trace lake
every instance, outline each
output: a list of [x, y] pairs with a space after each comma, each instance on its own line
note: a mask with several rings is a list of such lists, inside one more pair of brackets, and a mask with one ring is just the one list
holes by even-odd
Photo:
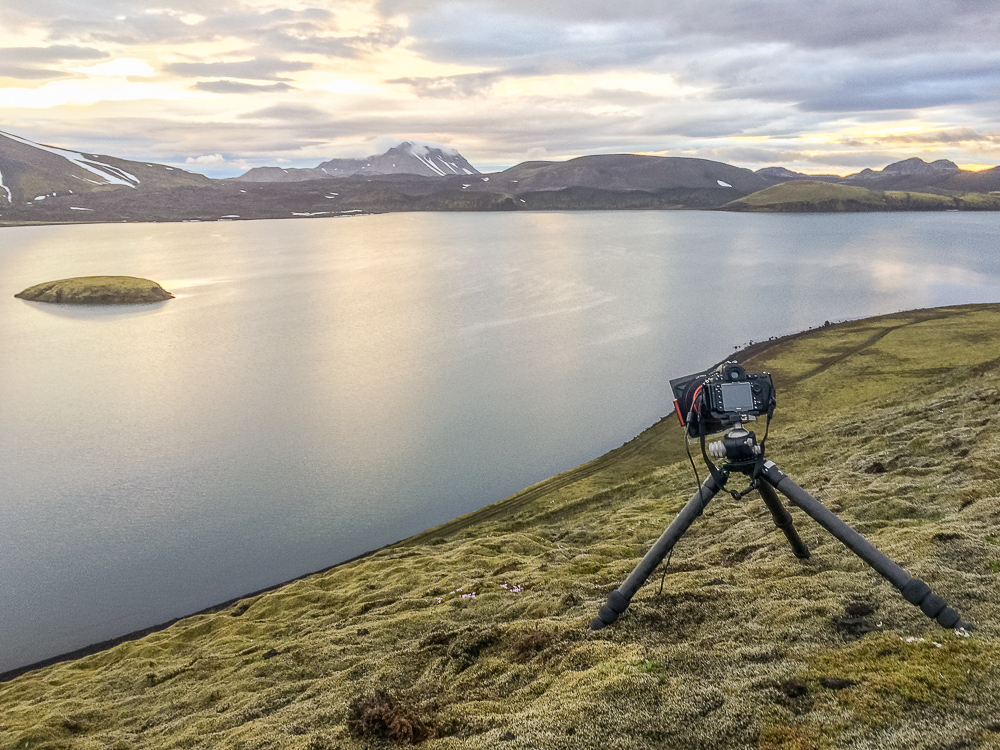
[[[747, 342], [840, 320], [921, 307], [1000, 300], [1000, 213], [757, 215], [680, 211], [462, 214], [419, 213], [308, 220], [4, 228], [0, 237], [0, 672], [171, 619], [341, 561], [471, 511], [619, 446], [671, 410], [668, 379], [706, 368]], [[25, 302], [12, 295], [35, 283], [72, 276], [109, 274], [150, 277], [178, 296], [148, 307], [84, 309]]]

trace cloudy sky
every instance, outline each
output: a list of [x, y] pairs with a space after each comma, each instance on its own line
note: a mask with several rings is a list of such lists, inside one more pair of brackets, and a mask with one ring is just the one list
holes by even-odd
[[1000, 165], [1000, 15], [996, 0], [547, 0], [158, 0], [4, 0], [0, 17], [0, 129], [50, 145], [172, 164], [215, 176], [235, 175], [258, 165], [313, 166], [330, 157], [372, 155], [405, 138], [452, 145], [482, 170], [501, 168], [529, 159], [564, 159], [591, 153], [639, 153], [710, 158], [753, 169], [776, 164], [807, 172], [848, 173], [913, 156], [950, 159], [967, 168]]

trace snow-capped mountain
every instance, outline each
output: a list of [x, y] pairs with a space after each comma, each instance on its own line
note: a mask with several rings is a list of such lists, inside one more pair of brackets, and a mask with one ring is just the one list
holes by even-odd
[[353, 174], [413, 174], [432, 176], [474, 175], [480, 172], [455, 150], [429, 145], [404, 142], [380, 155], [372, 156], [362, 160], [346, 159], [332, 159], [322, 163], [316, 168], [331, 176], [345, 176]]
[[334, 177], [347, 177], [357, 175], [378, 175], [409, 174], [431, 177], [468, 176], [481, 174], [458, 151], [444, 147], [407, 141], [389, 149], [385, 153], [361, 159], [336, 158], [326, 161], [311, 169], [287, 169], [275, 167], [261, 167], [252, 169], [236, 180], [252, 182], [293, 182]]
[[158, 188], [188, 185], [209, 185], [212, 181], [206, 176], [159, 164], [132, 161], [109, 156], [86, 153], [40, 144], [12, 134], [0, 131], [0, 206], [19, 205], [43, 201], [57, 196], [120, 188], [138, 189], [151, 187]]

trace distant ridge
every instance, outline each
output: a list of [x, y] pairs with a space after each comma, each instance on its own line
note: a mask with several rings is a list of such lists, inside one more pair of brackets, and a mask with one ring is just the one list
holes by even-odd
[[[774, 211], [935, 210], [996, 210], [1000, 196], [1000, 166], [972, 173], [943, 158], [929, 163], [917, 157], [895, 162], [880, 170], [866, 169], [852, 175], [806, 175], [777, 165], [754, 171], [721, 162], [699, 158], [624, 154], [587, 155], [563, 161], [527, 161], [500, 172], [482, 174], [453, 147], [407, 141], [365, 159], [329, 159], [312, 168], [257, 167], [236, 178], [216, 179], [161, 164], [129, 160], [40, 144], [16, 135], [0, 132], [0, 225], [138, 221], [223, 221], [301, 217], [326, 217], [402, 211], [633, 210], [704, 209]], [[873, 194], [820, 194], [814, 186], [737, 202], [773, 186], [805, 184], [863, 188]]]
[[881, 170], [864, 169], [860, 172], [842, 177], [835, 175], [813, 175], [795, 172], [782, 167], [769, 167], [757, 170], [756, 174], [770, 180], [775, 184], [791, 181], [807, 180], [863, 187], [878, 190], [907, 190], [937, 193], [984, 192], [1000, 190], [1000, 167], [977, 172], [962, 170], [953, 162], [943, 159], [928, 163], [922, 159], [914, 157], [889, 164]]

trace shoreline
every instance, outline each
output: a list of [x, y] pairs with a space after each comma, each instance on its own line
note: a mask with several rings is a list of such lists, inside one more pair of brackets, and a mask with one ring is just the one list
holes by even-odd
[[[296, 582], [372, 556], [383, 550], [406, 544], [425, 543], [475, 524], [499, 511], [508, 511], [512, 503], [519, 505], [593, 474], [619, 459], [620, 454], [627, 453], [669, 419], [674, 414], [672, 410], [621, 446], [574, 468], [557, 474], [521, 491], [446, 522], [393, 542], [330, 565], [260, 589], [242, 594], [220, 603], [178, 616], [166, 621], [11, 669], [0, 673], [0, 684], [8, 682], [29, 672], [103, 652], [123, 643], [138, 640], [148, 635], [162, 631], [183, 620], [193, 617], [222, 611], [242, 600], [268, 593]], [[732, 360], [743, 362], [772, 348], [831, 326], [821, 326], [757, 342], [751, 342], [721, 360], [716, 364]]]

